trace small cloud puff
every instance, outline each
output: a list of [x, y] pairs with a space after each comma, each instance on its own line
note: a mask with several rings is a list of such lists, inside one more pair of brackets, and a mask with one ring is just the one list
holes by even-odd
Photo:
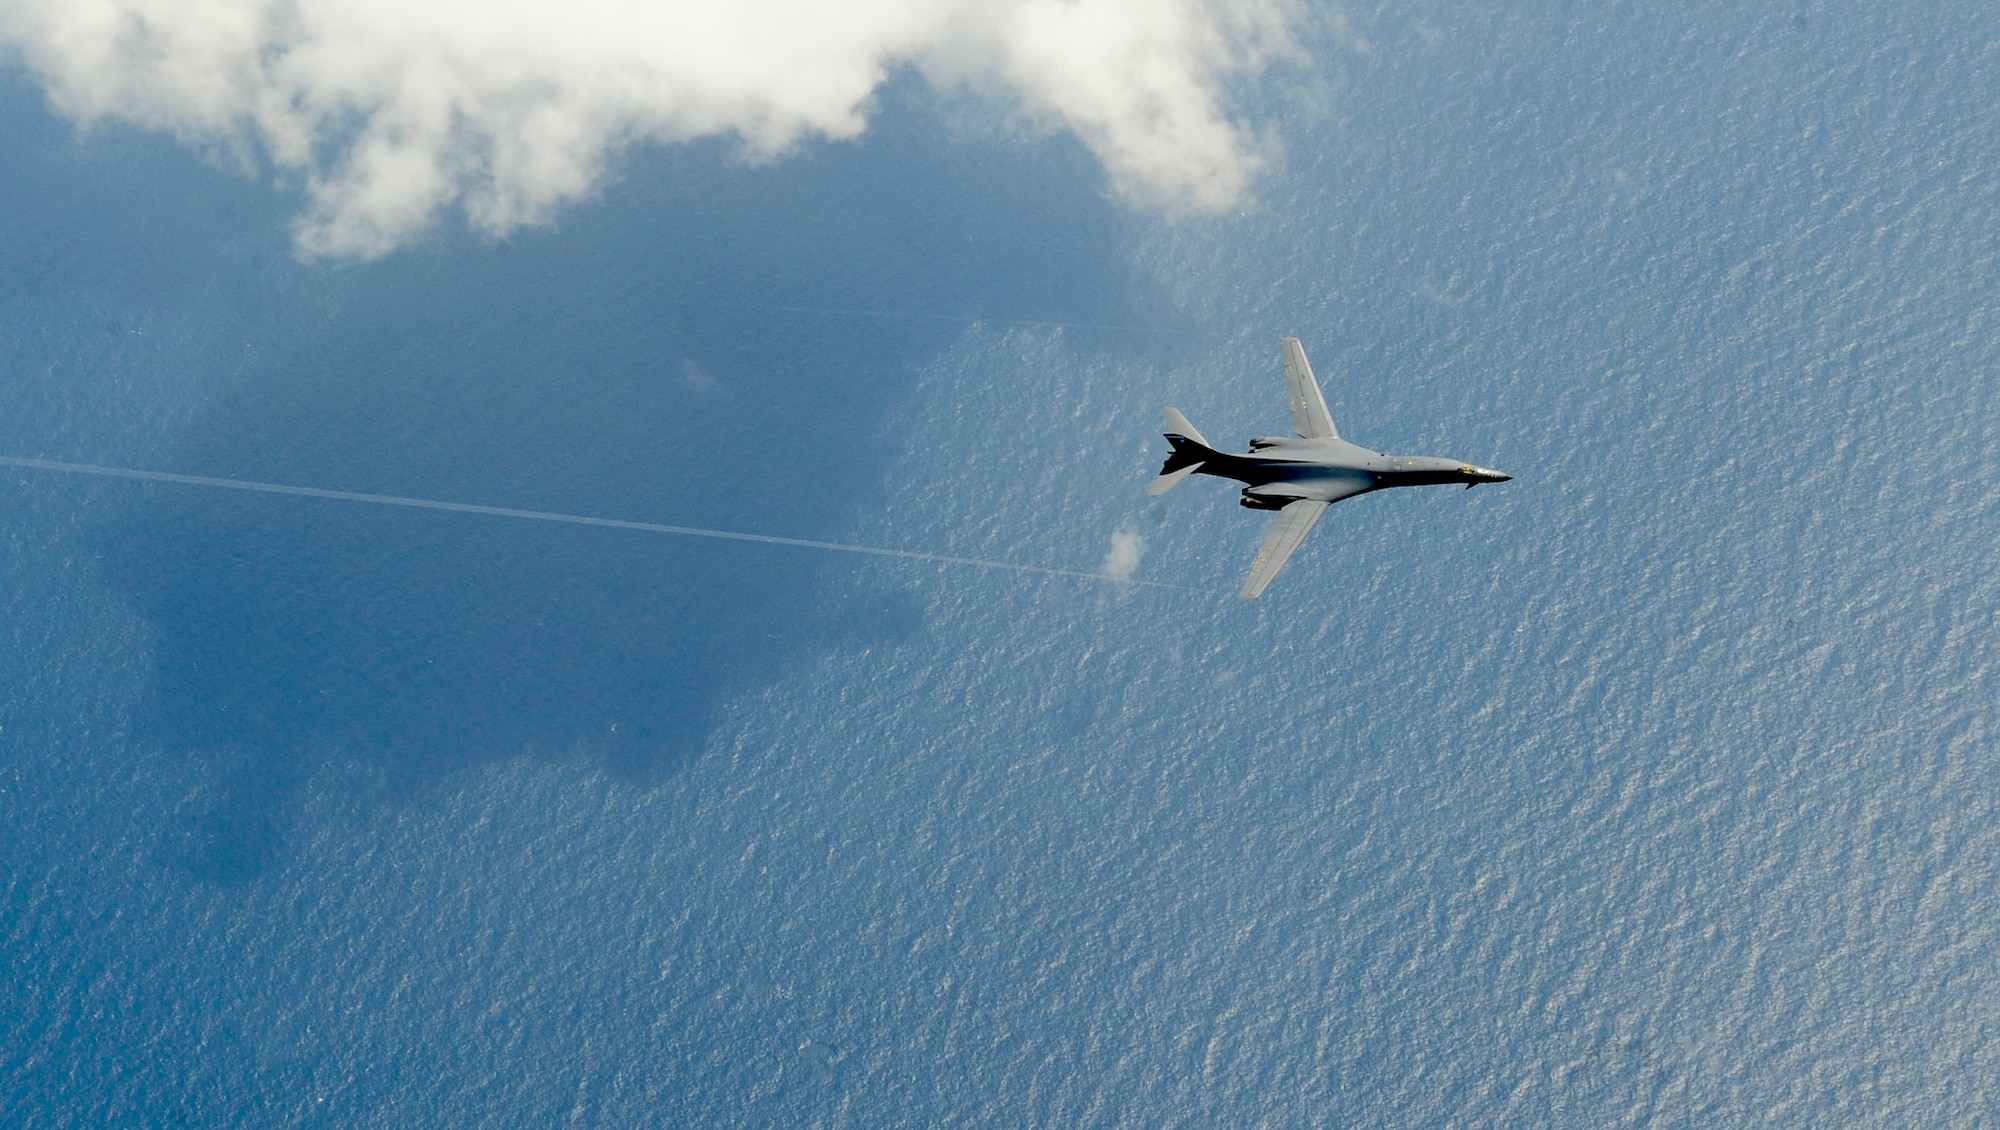
[[594, 192], [613, 153], [639, 139], [670, 143], [733, 134], [752, 158], [775, 158], [807, 137], [852, 138], [865, 128], [868, 99], [894, 65], [915, 65], [935, 83], [999, 94], [1030, 121], [1075, 132], [1098, 157], [1124, 198], [1169, 211], [1222, 209], [1239, 202], [1259, 164], [1258, 146], [1223, 109], [1224, 82], [1289, 51], [1290, 0], [739, 0], [729, 3], [574, 0], [13, 0], [0, 6], [0, 43], [37, 73], [56, 107], [79, 121], [120, 118], [303, 175], [309, 198], [295, 235], [304, 256], [371, 258], [389, 252], [457, 205], [476, 228], [494, 235], [548, 220], [559, 206]]
[[1106, 578], [1117, 581], [1129, 581], [1134, 577], [1145, 548], [1143, 536], [1134, 528], [1129, 525], [1113, 533], [1110, 547], [1103, 562], [1102, 573]]

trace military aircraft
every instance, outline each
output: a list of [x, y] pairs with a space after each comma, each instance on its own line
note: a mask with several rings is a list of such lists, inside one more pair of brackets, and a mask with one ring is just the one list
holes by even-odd
[[1262, 437], [1251, 440], [1249, 454], [1234, 455], [1216, 451], [1174, 406], [1165, 408], [1165, 436], [1173, 450], [1147, 493], [1161, 495], [1192, 474], [1214, 475], [1245, 483], [1240, 504], [1247, 508], [1279, 512], [1239, 594], [1244, 600], [1259, 597], [1333, 503], [1362, 494], [1392, 487], [1464, 483], [1469, 488], [1483, 483], [1509, 481], [1510, 475], [1454, 459], [1379, 454], [1341, 439], [1299, 340], [1288, 337], [1280, 341], [1296, 437]]

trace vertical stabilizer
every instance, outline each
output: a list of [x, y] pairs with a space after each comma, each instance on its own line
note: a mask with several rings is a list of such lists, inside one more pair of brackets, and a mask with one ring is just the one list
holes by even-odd
[[1147, 489], [1150, 496], [1162, 495], [1186, 478], [1199, 470], [1208, 457], [1214, 454], [1205, 439], [1177, 409], [1170, 406], [1165, 409], [1165, 435], [1173, 450], [1164, 464], [1160, 474]]

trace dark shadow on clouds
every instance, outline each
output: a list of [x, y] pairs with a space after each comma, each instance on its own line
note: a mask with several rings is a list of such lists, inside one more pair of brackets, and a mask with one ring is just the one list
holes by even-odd
[[[224, 297], [231, 388], [186, 431], [174, 469], [196, 473], [809, 537], [838, 537], [856, 512], [881, 504], [886, 461], [922, 436], [884, 435], [884, 419], [921, 367], [965, 330], [955, 322], [797, 313], [786, 305], [1117, 324], [1135, 319], [1097, 169], [1075, 143], [956, 137], [919, 84], [899, 81], [884, 94], [872, 131], [858, 144], [817, 144], [782, 162], [748, 168], [720, 144], [648, 150], [631, 158], [601, 201], [568, 210], [557, 226], [492, 244], [450, 232], [374, 265], [323, 268], [189, 251]], [[373, 764], [393, 794], [408, 794], [460, 767], [511, 756], [583, 757], [641, 786], [690, 764], [726, 700], [772, 680], [798, 655], [910, 635], [920, 624], [905, 593], [867, 590], [848, 563], [803, 552], [308, 500], [145, 486], [146, 502], [98, 537], [103, 566], [157, 633], [157, 675], [139, 727], [146, 740], [205, 759], [214, 767], [211, 815], [190, 837], [191, 866], [218, 881], [253, 877], [282, 855], [299, 785], [333, 757]], [[184, 230], [229, 229], [213, 216]]]

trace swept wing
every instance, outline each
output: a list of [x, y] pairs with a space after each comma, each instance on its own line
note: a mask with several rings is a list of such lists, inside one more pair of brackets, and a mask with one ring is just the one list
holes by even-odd
[[1338, 438], [1338, 433], [1300, 341], [1286, 336], [1281, 343], [1291, 411], [1296, 433], [1304, 439]]
[[1331, 504], [1373, 490], [1373, 484], [1362, 479], [1330, 484], [1320, 487], [1322, 497], [1297, 499], [1279, 510], [1239, 595], [1245, 599], [1254, 599], [1260, 595], [1303, 542]]
[[1303, 542], [1331, 504], [1323, 501], [1302, 499], [1287, 505], [1280, 510], [1253, 564], [1239, 596], [1245, 599], [1254, 599], [1260, 595]]

